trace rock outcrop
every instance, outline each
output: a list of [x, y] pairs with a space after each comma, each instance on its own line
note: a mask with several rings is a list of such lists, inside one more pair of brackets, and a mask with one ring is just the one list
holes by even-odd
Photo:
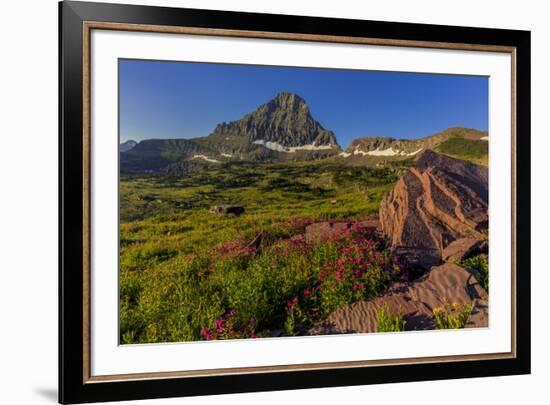
[[382, 231], [395, 253], [407, 259], [409, 263], [429, 269], [441, 262], [443, 251], [454, 241], [464, 238], [479, 240], [487, 239], [484, 231], [488, 222], [488, 168], [426, 150], [422, 153], [415, 167], [408, 170], [384, 198], [381, 204], [379, 213]]
[[221, 205], [219, 206], [214, 206], [210, 208], [210, 213], [215, 214], [220, 214], [238, 216], [242, 215], [246, 209], [242, 206], [230, 205]]
[[468, 257], [472, 255], [476, 252], [480, 253], [486, 249], [486, 241], [482, 241], [477, 239], [469, 238], [462, 238], [454, 241], [449, 244], [442, 252], [442, 260], [446, 262], [457, 263]]

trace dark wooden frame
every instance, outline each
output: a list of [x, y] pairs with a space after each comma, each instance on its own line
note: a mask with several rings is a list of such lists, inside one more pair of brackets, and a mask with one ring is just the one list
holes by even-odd
[[[59, 168], [60, 194], [59, 255], [59, 402], [73, 403], [307, 388], [519, 374], [530, 373], [530, 31], [520, 31], [290, 16], [78, 2], [61, 2], [59, 6], [59, 67]], [[437, 358], [412, 362], [352, 362], [343, 366], [268, 368], [259, 372], [242, 371], [229, 373], [213, 371], [199, 375], [170, 374], [92, 378], [89, 374], [89, 306], [88, 296], [89, 230], [89, 108], [87, 42], [90, 27], [100, 28], [107, 28], [142, 31], [197, 32], [209, 35], [224, 35], [377, 44], [455, 49], [469, 49], [511, 53], [513, 60], [513, 131], [514, 137], [512, 162], [522, 162], [513, 170], [512, 201], [516, 203], [512, 214], [513, 236], [513, 349], [509, 356], [468, 356], [453, 358]]]

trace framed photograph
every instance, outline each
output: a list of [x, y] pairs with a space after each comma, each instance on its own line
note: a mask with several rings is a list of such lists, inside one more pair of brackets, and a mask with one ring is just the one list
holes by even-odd
[[530, 32], [520, 31], [62, 1], [60, 7], [60, 353], [59, 402], [74, 403], [520, 374], [530, 373]]

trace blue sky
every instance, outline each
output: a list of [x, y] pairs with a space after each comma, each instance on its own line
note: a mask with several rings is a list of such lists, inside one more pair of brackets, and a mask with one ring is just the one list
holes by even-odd
[[120, 134], [121, 142], [131, 139], [138, 141], [153, 138], [190, 138], [208, 135], [218, 123], [237, 120], [283, 91], [297, 93], [306, 101], [314, 118], [326, 129], [334, 132], [340, 145], [345, 148], [356, 138], [363, 136], [387, 136], [410, 139], [433, 134], [452, 126], [461, 126], [487, 131], [488, 115], [488, 81], [486, 77], [302, 68], [134, 60], [119, 60]]

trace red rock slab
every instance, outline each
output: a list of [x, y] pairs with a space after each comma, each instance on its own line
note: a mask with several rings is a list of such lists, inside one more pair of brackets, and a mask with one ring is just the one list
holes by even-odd
[[305, 231], [305, 238], [306, 242], [311, 243], [316, 243], [325, 240], [329, 238], [333, 235], [343, 231], [350, 228], [354, 224], [351, 222], [318, 222], [306, 226]]
[[462, 238], [454, 241], [449, 244], [442, 252], [442, 260], [457, 263], [461, 261], [468, 256], [474, 251], [480, 247], [483, 241], [478, 239], [468, 238]]
[[[327, 221], [325, 222], [319, 222], [308, 225], [305, 229], [305, 240], [309, 243], [316, 243], [328, 239], [333, 236], [352, 227], [356, 222], [344, 221]], [[376, 219], [369, 219], [360, 221], [356, 223], [363, 227], [372, 229], [373, 233], [381, 237], [380, 230], [380, 221]]]
[[382, 200], [379, 212], [381, 228], [393, 250], [403, 249], [412, 261], [427, 269], [441, 261], [443, 250], [456, 240], [464, 238], [479, 239], [487, 238], [480, 231], [480, 226], [488, 221], [488, 171], [486, 167], [442, 155], [427, 149], [418, 160], [416, 166], [406, 171], [393, 188]]

